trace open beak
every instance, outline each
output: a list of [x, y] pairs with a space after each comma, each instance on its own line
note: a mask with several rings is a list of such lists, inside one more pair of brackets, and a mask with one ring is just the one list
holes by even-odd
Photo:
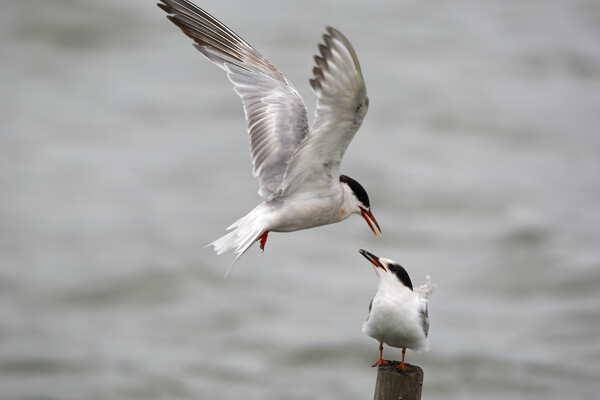
[[361, 249], [359, 251], [360, 255], [361, 254], [371, 262], [376, 268], [381, 268], [384, 272], [388, 272], [387, 271], [384, 266], [380, 262], [378, 257], [371, 253], [365, 250]]
[[359, 206], [360, 211], [362, 216], [372, 230], [376, 237], [378, 237], [377, 231], [376, 231], [374, 226], [372, 225], [374, 224], [379, 232], [380, 236], [382, 234], [381, 230], [378, 224], [378, 223], [373, 215], [370, 210]]

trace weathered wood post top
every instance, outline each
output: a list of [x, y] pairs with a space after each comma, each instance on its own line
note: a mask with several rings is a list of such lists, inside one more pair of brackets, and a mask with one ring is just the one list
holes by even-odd
[[380, 365], [378, 368], [374, 400], [420, 400], [421, 396], [424, 374], [422, 369], [417, 365], [405, 364], [412, 370], [406, 371], [395, 368], [401, 363], [397, 361], [388, 361], [388, 365]]

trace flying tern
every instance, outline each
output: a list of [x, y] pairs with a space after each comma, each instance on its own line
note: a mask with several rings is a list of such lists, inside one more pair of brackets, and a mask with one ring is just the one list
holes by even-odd
[[264, 248], [269, 232], [289, 232], [339, 222], [354, 214], [361, 214], [375, 235], [381, 230], [371, 211], [369, 198], [364, 188], [355, 180], [339, 173], [343, 155], [365, 117], [369, 103], [359, 61], [349, 41], [336, 29], [328, 27], [319, 48], [320, 54], [314, 57], [316, 64], [310, 84], [318, 99], [313, 126], [309, 128], [305, 103], [297, 91], [284, 75], [263, 56], [229, 28], [205, 11], [186, 0], [161, 0], [158, 6], [168, 13], [168, 18], [195, 42], [194, 47], [209, 60], [224, 70], [242, 101], [248, 125], [253, 171], [259, 182], [259, 195], [266, 200], [226, 229], [232, 231], [210, 244], [219, 255], [231, 249], [236, 255], [234, 262], [255, 242], [260, 241], [260, 249]]

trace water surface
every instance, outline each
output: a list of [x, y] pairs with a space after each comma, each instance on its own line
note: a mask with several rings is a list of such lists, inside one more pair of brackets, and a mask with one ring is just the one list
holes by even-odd
[[[354, 217], [341, 224], [290, 234], [271, 234], [264, 253], [252, 247], [226, 279], [222, 278], [233, 257], [217, 256], [203, 247], [224, 233], [224, 228], [260, 201], [251, 168], [241, 104], [220, 70], [206, 62], [151, 1], [34, 1], [5, 3], [1, 20], [0, 173], [0, 389], [5, 399], [371, 399], [376, 371], [368, 367], [377, 359], [377, 343], [360, 332], [377, 281], [369, 265], [356, 251], [361, 248], [401, 262], [419, 285], [428, 273], [440, 288], [430, 302], [432, 350], [424, 355], [408, 351], [407, 359], [425, 369], [424, 399], [536, 399], [593, 398], [600, 389], [596, 379], [600, 372], [600, 229], [600, 47], [600, 6], [594, 1], [545, 2], [411, 1], [340, 2], [208, 1], [201, 4], [269, 58], [296, 85], [313, 114], [314, 97], [307, 82], [323, 26], [332, 25], [348, 35], [360, 58], [370, 97], [370, 112], [343, 160], [342, 172], [364, 183], [385, 236], [376, 240], [360, 218]], [[400, 358], [398, 349], [385, 349], [386, 358]]]

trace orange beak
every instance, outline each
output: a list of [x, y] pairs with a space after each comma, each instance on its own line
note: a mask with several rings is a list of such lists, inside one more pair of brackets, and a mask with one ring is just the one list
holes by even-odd
[[378, 224], [378, 223], [373, 215], [370, 210], [359, 206], [360, 211], [362, 216], [365, 220], [377, 238], [379, 236], [378, 235], [373, 224], [377, 227], [378, 230], [380, 235], [382, 234], [381, 230]]
[[371, 253], [365, 250], [361, 249], [359, 251], [360, 255], [361, 254], [371, 262], [376, 268], [380, 268], [386, 272], [388, 272], [387, 271], [384, 266], [380, 262], [378, 257]]

